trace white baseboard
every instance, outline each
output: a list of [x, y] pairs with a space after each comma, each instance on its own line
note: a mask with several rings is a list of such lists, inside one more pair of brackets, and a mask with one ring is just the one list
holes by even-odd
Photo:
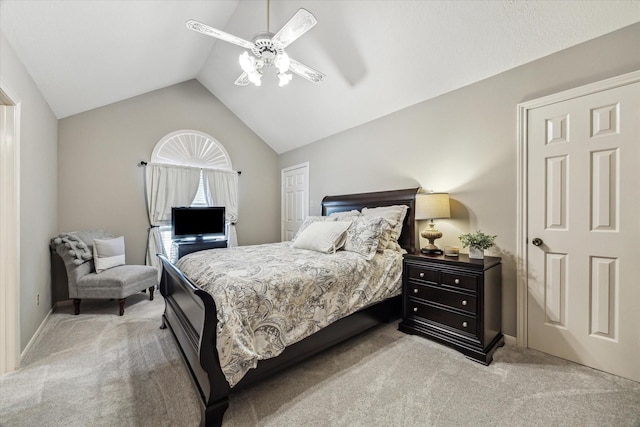
[[505, 340], [505, 344], [509, 345], [513, 345], [515, 346], [517, 345], [517, 341], [516, 337], [508, 335], [504, 335]]
[[49, 319], [55, 307], [55, 304], [49, 311], [41, 323], [36, 331], [27, 344], [22, 352], [20, 357], [21, 361], [22, 361], [27, 353], [36, 341], [42, 332], [46, 323]]

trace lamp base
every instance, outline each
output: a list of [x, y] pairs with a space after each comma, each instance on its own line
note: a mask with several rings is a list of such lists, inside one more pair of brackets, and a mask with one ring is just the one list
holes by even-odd
[[419, 251], [423, 254], [436, 255], [443, 255], [443, 250], [439, 249], [430, 249], [426, 247], [424, 248], [423, 248]]
[[442, 255], [443, 251], [437, 247], [434, 243], [435, 240], [442, 237], [443, 234], [438, 230], [434, 229], [434, 224], [432, 219], [429, 224], [429, 228], [421, 232], [421, 237], [428, 239], [428, 244], [421, 249], [421, 253], [425, 254], [438, 255]]

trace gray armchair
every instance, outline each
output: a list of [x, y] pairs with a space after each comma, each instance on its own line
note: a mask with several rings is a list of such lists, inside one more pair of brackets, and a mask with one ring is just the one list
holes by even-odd
[[[153, 293], [158, 280], [157, 269], [153, 267], [140, 265], [121, 265], [96, 273], [93, 260], [93, 239], [111, 239], [112, 235], [102, 230], [94, 231], [80, 231], [63, 233], [51, 240], [52, 258], [52, 271], [58, 266], [58, 271], [52, 274], [53, 285], [55, 290], [56, 282], [65, 281], [68, 288], [68, 297], [74, 300], [74, 314], [79, 314], [81, 298], [118, 299], [120, 308], [119, 315], [123, 316], [126, 297], [148, 289], [150, 296], [150, 300], [153, 300]], [[64, 269], [59, 268], [61, 261], [64, 265]], [[56, 261], [55, 257], [60, 257]]]

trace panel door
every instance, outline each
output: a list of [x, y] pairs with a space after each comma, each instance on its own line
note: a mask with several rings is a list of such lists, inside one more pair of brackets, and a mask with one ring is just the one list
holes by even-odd
[[308, 214], [309, 208], [309, 199], [308, 195], [309, 189], [308, 183], [309, 173], [309, 167], [307, 163], [282, 170], [282, 214], [281, 237], [283, 241], [290, 241], [295, 235], [297, 231]]
[[[20, 294], [19, 290], [20, 278], [19, 190], [20, 178], [19, 163], [19, 108], [14, 105], [0, 105], [0, 375], [14, 370], [20, 367], [20, 336], [19, 332], [20, 316], [19, 310], [20, 304]], [[11, 103], [11, 99], [3, 92], [4, 86], [0, 80], [0, 104], [4, 102]]]
[[530, 110], [528, 116], [528, 308], [528, 347], [634, 380], [640, 381], [640, 233], [640, 82]]

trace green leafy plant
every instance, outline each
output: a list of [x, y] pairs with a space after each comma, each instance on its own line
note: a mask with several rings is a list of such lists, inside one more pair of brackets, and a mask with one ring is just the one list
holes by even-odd
[[479, 230], [474, 233], [470, 233], [462, 234], [458, 237], [464, 247], [473, 247], [484, 250], [489, 248], [494, 245], [496, 235], [490, 235], [486, 234]]

